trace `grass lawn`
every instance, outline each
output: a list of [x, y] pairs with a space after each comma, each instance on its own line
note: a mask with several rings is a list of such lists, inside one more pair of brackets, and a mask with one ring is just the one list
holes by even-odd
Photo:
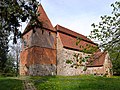
[[23, 90], [23, 88], [22, 81], [20, 80], [8, 77], [0, 77], [0, 90]]
[[92, 76], [45, 76], [43, 77], [31, 77], [32, 81], [33, 80], [35, 87], [36, 85], [37, 90], [120, 90], [120, 77], [116, 77], [108, 78], [104, 77]]

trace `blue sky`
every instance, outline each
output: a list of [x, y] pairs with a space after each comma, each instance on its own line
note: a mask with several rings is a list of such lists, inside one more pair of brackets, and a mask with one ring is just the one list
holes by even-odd
[[[77, 32], [86, 36], [88, 36], [89, 35], [91, 30], [92, 30], [91, 24], [94, 23], [98, 23], [100, 20], [100, 16], [107, 15], [105, 14], [110, 15], [112, 11], [112, 9], [110, 5], [116, 1], [117, 0], [41, 0], [41, 3], [48, 16], [50, 20], [53, 25], [54, 26], [58, 24], [59, 24], [65, 27]], [[23, 23], [22, 29], [23, 31], [26, 26], [26, 23]]]
[[47, 14], [53, 25], [54, 27], [57, 24], [59, 24], [65, 27], [82, 34], [87, 36], [88, 35], [89, 35], [91, 30], [92, 30], [91, 24], [93, 23], [97, 23], [101, 20], [100, 19], [101, 14], [102, 16], [106, 14], [108, 15], [111, 14], [112, 9], [110, 5], [116, 1], [117, 0], [41, 0], [42, 5]]

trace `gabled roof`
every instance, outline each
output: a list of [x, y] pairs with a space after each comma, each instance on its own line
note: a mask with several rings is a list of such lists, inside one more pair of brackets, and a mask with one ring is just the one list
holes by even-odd
[[[72, 49], [75, 50], [80, 51], [78, 50], [82, 50], [84, 49], [79, 47], [81, 46], [85, 46], [84, 47], [88, 44], [92, 46], [97, 46], [97, 44], [96, 44], [89, 39], [83, 35], [75, 32], [66, 28], [59, 25], [56, 25], [55, 27], [57, 31], [58, 32], [62, 43], [64, 48]], [[83, 39], [79, 42], [79, 43], [80, 44], [76, 45], [77, 39], [79, 37]]]
[[40, 16], [38, 18], [42, 23], [44, 28], [45, 28], [55, 31], [54, 27], [52, 26], [51, 22], [48, 17], [41, 4], [38, 6], [38, 11], [40, 12]]
[[94, 67], [92, 66], [96, 67], [99, 66], [103, 66], [105, 59], [105, 55], [106, 57], [107, 52], [99, 52], [101, 51], [94, 53], [90, 58], [88, 61], [87, 67]]
[[[51, 31], [55, 31], [54, 27], [52, 26], [51, 22], [48, 17], [41, 4], [38, 6], [38, 11], [40, 14], [40, 16], [38, 16], [38, 20], [42, 23], [43, 27], [41, 28], [46, 29]], [[30, 32], [31, 27], [29, 23], [28, 24], [26, 28], [23, 33], [24, 34], [28, 32], [29, 30]]]
[[82, 39], [93, 44], [97, 45], [97, 44], [93, 42], [85, 36], [76, 32], [73, 31], [69, 29], [64, 27], [57, 24], [55, 27], [55, 28], [57, 31], [65, 34], [76, 38], [80, 37]]

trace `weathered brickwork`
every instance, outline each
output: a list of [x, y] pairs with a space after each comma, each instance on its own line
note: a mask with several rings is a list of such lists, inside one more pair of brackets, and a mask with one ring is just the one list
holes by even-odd
[[23, 42], [22, 49], [24, 49], [34, 46], [44, 47], [49, 48], [56, 49], [56, 33], [42, 29], [43, 30], [39, 29], [35, 29], [35, 33], [33, 33], [33, 30], [30, 31], [23, 36]]
[[31, 45], [33, 46], [37, 46], [49, 48], [56, 49], [56, 45], [55, 47], [56, 43], [56, 33], [49, 31], [42, 29], [44, 30], [37, 29], [35, 33], [31, 35], [31, 42], [32, 40]]
[[[49, 65], [53, 66], [51, 65], [56, 65], [56, 50], [54, 49], [45, 48], [35, 47], [31, 47], [33, 48], [29, 48], [21, 52], [21, 56], [20, 65], [21, 65], [20, 74], [28, 74], [28, 68], [29, 70], [31, 66], [34, 65], [34, 66], [39, 64], [49, 66]], [[54, 72], [56, 72], [55, 70]]]
[[[56, 32], [51, 23], [49, 19], [46, 14], [41, 5], [38, 8], [38, 9], [40, 12], [41, 13], [39, 17], [38, 18], [42, 23], [44, 28], [40, 29], [42, 28], [34, 28], [34, 31], [32, 30], [25, 29], [24, 33], [23, 31], [23, 36], [22, 38], [23, 42], [22, 47], [22, 51], [20, 57], [20, 75], [53, 75], [51, 74], [55, 75], [56, 73]], [[28, 27], [30, 26], [29, 24]]]

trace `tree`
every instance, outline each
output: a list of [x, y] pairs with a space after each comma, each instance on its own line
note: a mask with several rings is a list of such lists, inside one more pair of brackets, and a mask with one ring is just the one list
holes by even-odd
[[[116, 64], [117, 66], [117, 60], [118, 62], [120, 55], [120, 1], [117, 1], [114, 3], [110, 5], [113, 7], [113, 10], [111, 15], [107, 15], [101, 16], [101, 22], [100, 20], [99, 24], [94, 24], [94, 23], [90, 26], [93, 26], [93, 31], [91, 31], [91, 35], [89, 36], [90, 38], [98, 40], [100, 43], [99, 47], [105, 51], [108, 51], [110, 54], [111, 59], [114, 63], [113, 64], [113, 69]], [[114, 61], [115, 59], [116, 61]], [[120, 66], [120, 63], [119, 64]]]
[[3, 71], [2, 75], [7, 76], [15, 76], [16, 72], [15, 64], [15, 60], [11, 53], [10, 52], [7, 56], [7, 60], [5, 64], [4, 73]]
[[13, 34], [14, 35], [13, 39], [13, 43], [17, 44], [17, 38], [21, 37], [21, 33], [19, 29], [17, 28], [21, 26], [21, 22], [26, 22], [24, 21], [30, 20], [31, 29], [33, 28], [34, 31], [34, 27], [39, 26], [37, 27], [41, 27], [42, 23], [41, 25], [41, 22], [36, 18], [40, 15], [38, 11], [37, 12], [37, 8], [39, 4], [37, 1], [38, 0], [1, 0], [0, 3], [0, 71], [4, 71], [2, 70], [4, 69], [6, 65], [5, 65], [7, 60], [8, 46], [9, 38], [8, 40], [9, 35]]
[[0, 9], [1, 13], [0, 11], [2, 21], [4, 21], [4, 25], [0, 25], [0, 27], [4, 30], [9, 31], [7, 32], [12, 32], [14, 34], [14, 38], [13, 39], [14, 43], [18, 43], [17, 42], [16, 38], [20, 36], [21, 34], [19, 29], [17, 28], [20, 27], [20, 23], [23, 22], [24, 22], [29, 19], [30, 21], [31, 19], [30, 23], [32, 28], [34, 28], [36, 26], [41, 26], [41, 24], [39, 20], [36, 18], [40, 15], [38, 11], [37, 12], [37, 8], [39, 4], [36, 0], [1, 0], [0, 7]]
[[[8, 40], [9, 32], [6, 31], [1, 28], [0, 29], [0, 72], [3, 72], [5, 67], [5, 64], [7, 60], [8, 44]], [[0, 23], [0, 25], [1, 25], [1, 24]]]
[[11, 53], [11, 54], [14, 59], [15, 68], [16, 72], [16, 77], [19, 73], [19, 66], [20, 56], [21, 44], [20, 39], [19, 41], [18, 39], [19, 43], [12, 45], [10, 45], [10, 49], [9, 53]]

